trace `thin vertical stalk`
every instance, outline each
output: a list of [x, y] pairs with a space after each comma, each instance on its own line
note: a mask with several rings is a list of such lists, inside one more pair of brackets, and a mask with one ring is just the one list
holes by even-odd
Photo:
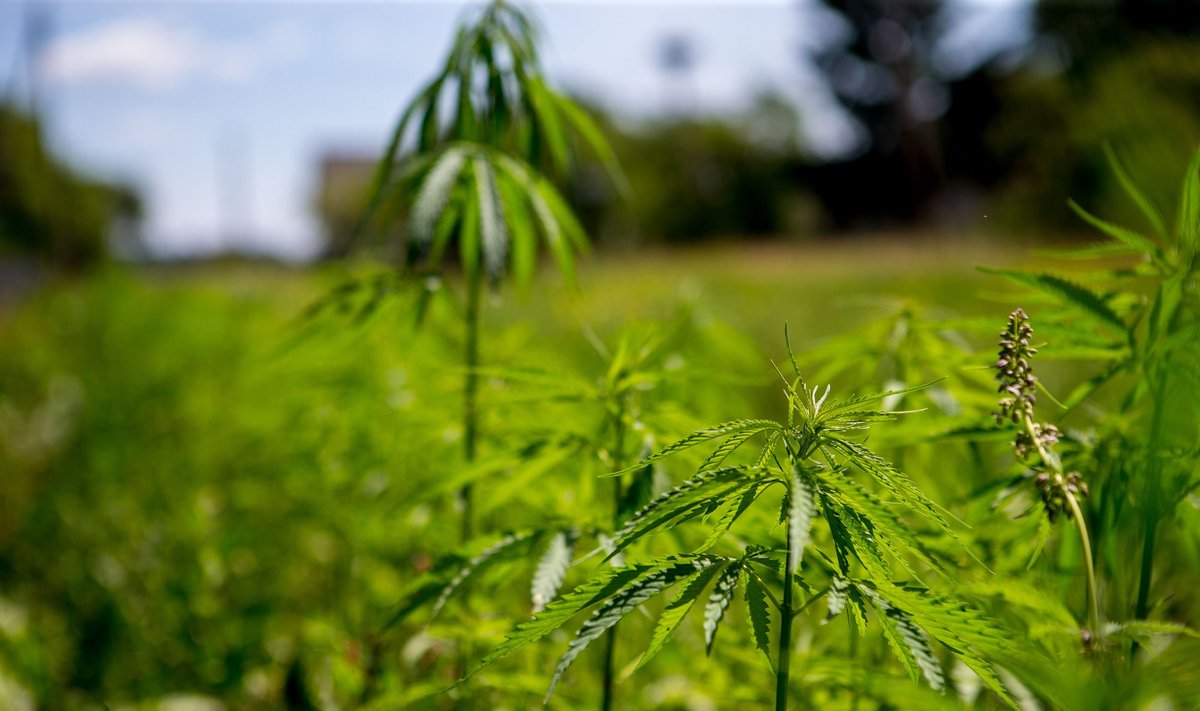
[[1098, 628], [1099, 616], [1097, 593], [1098, 589], [1095, 574], [1095, 568], [1088, 530], [1083, 517], [1083, 513], [1075, 497], [1067, 491], [1065, 498], [1072, 511], [1072, 516], [1076, 523], [1085, 560], [1090, 600], [1089, 629], [1095, 632]]
[[[1094, 561], [1088, 529], [1080, 506], [1074, 495], [1063, 486], [1062, 490], [1065, 498], [1072, 511], [1072, 517], [1078, 532], [1084, 557], [1088, 584], [1089, 610], [1088, 630], [1097, 631], [1099, 622], [1098, 589], [1096, 581]], [[1057, 484], [1061, 485], [1063, 481], [1063, 473], [1061, 465], [1057, 459], [1052, 457], [1040, 440], [1031, 419], [1027, 416], [1023, 418], [1026, 430], [1044, 465], [1051, 470]]]
[[[617, 625], [613, 624], [605, 634], [606, 638], [605, 645], [601, 707], [602, 711], [610, 711], [613, 707], [615, 674], [614, 663]], [[625, 399], [618, 395], [618, 404], [614, 426], [614, 440], [611, 459], [614, 469], [620, 469], [625, 465], [623, 452], [625, 435], [624, 427], [625, 409]], [[612, 521], [614, 532], [622, 524], [619, 519], [623, 491], [620, 477], [613, 477]]]
[[[466, 372], [464, 378], [463, 445], [464, 460], [469, 464], [475, 460], [477, 451], [478, 412], [477, 401], [479, 354], [479, 334], [483, 279], [482, 271], [477, 268], [468, 277], [469, 281], [465, 323], [466, 328], [465, 355]], [[461, 512], [461, 539], [464, 544], [470, 540], [473, 534], [473, 512], [472, 487], [469, 483], [462, 486], [458, 493]]]
[[1144, 475], [1143, 505], [1147, 508], [1143, 511], [1144, 523], [1142, 556], [1140, 562], [1139, 585], [1135, 606], [1134, 619], [1143, 620], [1148, 611], [1149, 591], [1152, 579], [1152, 571], [1158, 519], [1158, 498], [1156, 489], [1161, 475], [1156, 449], [1161, 432], [1167, 389], [1167, 378], [1165, 374], [1159, 377], [1156, 390], [1150, 437], [1150, 459], [1148, 471]]
[[[776, 688], [775, 711], [786, 711], [788, 707], [788, 696], [791, 646], [791, 637], [793, 617], [793, 582], [790, 575], [785, 575], [781, 607], [781, 622], [778, 649], [778, 663], [776, 675]], [[789, 538], [787, 549], [790, 557], [792, 543]]]

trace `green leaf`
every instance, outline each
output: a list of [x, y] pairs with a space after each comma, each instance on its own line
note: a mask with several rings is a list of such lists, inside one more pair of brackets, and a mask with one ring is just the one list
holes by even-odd
[[456, 683], [461, 683], [491, 664], [548, 635], [576, 614], [608, 598], [640, 577], [656, 569], [656, 565], [636, 565], [628, 567], [612, 569], [599, 574], [577, 587], [571, 592], [554, 599], [539, 613], [532, 618], [518, 625], [490, 652]]
[[817, 511], [816, 500], [816, 488], [811, 476], [797, 464], [793, 469], [791, 485], [788, 494], [788, 516], [787, 520], [788, 554], [786, 569], [786, 577], [790, 578], [799, 567], [804, 549], [810, 541], [810, 528]]
[[1162, 261], [1162, 254], [1160, 248], [1153, 241], [1134, 231], [1105, 221], [1091, 214], [1073, 200], [1068, 200], [1068, 206], [1085, 221], [1102, 232], [1118, 240], [1136, 252], [1150, 256], [1156, 261]]
[[398, 159], [403, 138], [411, 120], [425, 102], [434, 100], [441, 83], [435, 79], [425, 86], [414, 100], [404, 109], [391, 134], [388, 144], [375, 169], [368, 193], [369, 197], [366, 207], [356, 226], [354, 240], [357, 242], [365, 232], [381, 206]]
[[1190, 262], [1200, 246], [1200, 150], [1196, 151], [1189, 165], [1183, 184], [1176, 227], [1177, 236], [1181, 251], [1186, 261]]
[[1186, 636], [1194, 638], [1200, 638], [1200, 633], [1183, 624], [1163, 621], [1141, 620], [1119, 623], [1108, 623], [1103, 626], [1102, 634], [1107, 637], [1142, 643], [1159, 636]]
[[834, 576], [826, 596], [827, 613], [821, 624], [826, 624], [842, 613], [846, 606], [848, 599], [850, 584], [846, 578], [839, 576]]
[[744, 595], [752, 638], [756, 647], [766, 658], [769, 664], [771, 663], [770, 648], [770, 615], [766, 593], [756, 575], [750, 575], [747, 580]]
[[618, 520], [626, 520], [647, 505], [653, 498], [653, 494], [655, 475], [655, 465], [647, 465], [641, 470], [635, 473], [624, 489], [618, 509]]
[[670, 639], [682, 621], [693, 607], [713, 577], [721, 568], [716, 559], [705, 559], [705, 566], [691, 575], [683, 581], [684, 586], [674, 599], [666, 606], [655, 627], [648, 646], [639, 660], [637, 668], [641, 668], [657, 655]]
[[615, 625], [625, 616], [670, 585], [690, 575], [705, 566], [709, 557], [702, 556], [694, 559], [671, 560], [644, 577], [639, 578], [615, 594], [595, 611], [580, 629], [557, 665], [544, 700], [547, 704], [558, 682], [577, 656], [606, 631]]
[[1122, 320], [1107, 304], [1103, 299], [1084, 287], [1057, 276], [1011, 270], [981, 268], [982, 272], [1004, 277], [1016, 283], [1024, 285], [1051, 296], [1063, 305], [1075, 308], [1080, 313], [1093, 321], [1128, 340], [1130, 335], [1126, 326]]
[[631, 192], [628, 181], [621, 168], [616, 156], [601, 130], [587, 113], [567, 97], [549, 90], [549, 95], [554, 101], [561, 113], [595, 153], [619, 192], [627, 198]]
[[747, 430], [733, 435], [721, 443], [698, 467], [698, 472], [719, 467], [743, 444], [759, 432], [755, 430]]
[[1013, 652], [1013, 641], [1010, 635], [993, 621], [960, 601], [930, 595], [926, 592], [899, 588], [884, 581], [865, 582], [859, 581], [857, 587], [861, 590], [865, 587], [871, 589], [890, 604], [907, 615], [926, 632], [943, 644], [978, 675], [985, 685], [998, 695], [1009, 706], [1016, 708], [1016, 704], [993, 668], [983, 657], [1001, 658]]
[[548, 90], [539, 78], [530, 77], [525, 80], [524, 85], [531, 103], [535, 120], [541, 129], [547, 141], [554, 166], [559, 172], [565, 174], [570, 166], [570, 151], [566, 134]]
[[711, 440], [748, 432], [754, 433], [772, 430], [782, 430], [782, 426], [775, 421], [758, 419], [745, 419], [731, 421], [715, 427], [697, 431], [672, 444], [634, 465], [612, 473], [606, 476], [616, 476], [624, 474], [671, 455]]
[[873, 534], [872, 538], [878, 541], [898, 560], [906, 565], [905, 554], [913, 555], [932, 568], [940, 567], [911, 526], [900, 519], [894, 511], [894, 505], [890, 505], [877, 497], [848, 476], [829, 475], [825, 476], [818, 473], [818, 477], [824, 486], [826, 495], [835, 497], [837, 501], [870, 525]]
[[541, 531], [528, 530], [505, 536], [468, 561], [449, 583], [445, 585], [438, 597], [430, 616], [431, 621], [436, 618], [454, 592], [458, 590], [466, 580], [487, 565], [502, 561], [524, 553], [524, 552]]
[[725, 567], [706, 603], [703, 628], [705, 633], [706, 655], [710, 654], [717, 630], [743, 576], [742, 564], [735, 563]]
[[935, 523], [946, 532], [952, 534], [949, 525], [934, 502], [904, 473], [872, 451], [857, 443], [840, 439], [830, 439], [825, 443], [828, 449], [841, 453], [854, 466], [868, 474], [894, 497], [925, 518]]
[[769, 485], [758, 482], [752, 482], [739, 489], [726, 494], [729, 499], [721, 516], [717, 518], [713, 531], [701, 546], [697, 550], [701, 552], [708, 550], [717, 543], [732, 526], [750, 507], [764, 488]]
[[531, 586], [531, 600], [533, 614], [540, 613], [557, 594], [572, 560], [577, 532], [572, 529], [557, 532], [551, 539], [535, 570]]
[[706, 505], [727, 495], [729, 491], [737, 488], [749, 478], [748, 469], [742, 466], [699, 473], [674, 488], [662, 493], [636, 513], [615, 535], [616, 540], [608, 558], [612, 557], [646, 534], [670, 522], [680, 516], [690, 513], [698, 513], [697, 507]]
[[427, 173], [415, 200], [411, 218], [412, 239], [420, 248], [428, 245], [433, 236], [434, 226], [449, 200], [451, 190], [457, 181], [465, 163], [466, 156], [464, 148], [454, 146], [444, 151]]
[[518, 285], [525, 287], [530, 283], [537, 261], [537, 241], [535, 225], [529, 210], [528, 202], [520, 188], [507, 173], [496, 172], [497, 186], [503, 205], [503, 213], [506, 218], [510, 235], [513, 276]]
[[488, 274], [494, 280], [498, 279], [503, 272], [507, 257], [508, 238], [495, 180], [490, 164], [482, 156], [476, 156], [472, 161], [476, 192], [480, 217], [483, 261]]
[[477, 200], [465, 200], [464, 212], [458, 241], [460, 258], [464, 271], [469, 278], [478, 273], [481, 249], [480, 220], [480, 206]]
[[1122, 166], [1111, 146], [1106, 144], [1104, 149], [1110, 168], [1127, 194], [1131, 199], [1144, 214], [1157, 234], [1162, 238], [1167, 238], [1167, 231], [1162, 215], [1156, 207], [1137, 186]]

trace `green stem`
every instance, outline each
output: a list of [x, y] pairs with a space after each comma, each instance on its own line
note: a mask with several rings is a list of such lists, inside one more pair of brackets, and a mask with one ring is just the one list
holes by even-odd
[[[605, 634], [606, 638], [604, 659], [601, 707], [602, 711], [609, 711], [613, 708], [615, 672], [614, 667], [616, 636], [615, 623]], [[611, 457], [613, 469], [621, 469], [625, 464], [623, 454], [625, 434], [624, 428], [625, 408], [624, 398], [619, 396], [614, 428], [614, 442]], [[622, 498], [622, 485], [620, 477], [612, 477], [613, 485], [612, 517], [614, 532], [620, 525], [620, 509]]]
[[[469, 281], [465, 323], [466, 328], [465, 361], [463, 443], [464, 460], [469, 464], [476, 459], [478, 418], [477, 399], [479, 355], [479, 341], [480, 309], [483, 291], [483, 276], [481, 270], [477, 269], [467, 277]], [[473, 531], [473, 512], [472, 489], [471, 484], [464, 484], [458, 493], [461, 510], [461, 539], [464, 544], [471, 539]]]
[[1048, 452], [1038, 437], [1032, 421], [1029, 417], [1024, 417], [1024, 425], [1045, 467], [1051, 471], [1056, 479], [1055, 484], [1060, 487], [1065, 498], [1072, 511], [1072, 517], [1078, 532], [1085, 561], [1088, 584], [1088, 596], [1090, 601], [1088, 628], [1093, 631], [1097, 630], [1099, 621], [1098, 596], [1094, 562], [1088, 529], [1081, 509], [1075, 497], [1066, 488], [1061, 463]]
[[[783, 597], [781, 605], [781, 623], [778, 647], [778, 662], [776, 674], [776, 688], [775, 707], [776, 711], [786, 711], [788, 706], [788, 695], [790, 664], [792, 621], [794, 616], [793, 603], [793, 589], [794, 585], [790, 575], [786, 575], [784, 580]], [[790, 555], [791, 542], [789, 539], [788, 550]]]
[[[1147, 510], [1143, 512], [1144, 518], [1144, 536], [1138, 594], [1136, 602], [1134, 619], [1143, 620], [1148, 611], [1149, 590], [1152, 577], [1152, 569], [1158, 519], [1156, 510]], [[1151, 452], [1154, 452], [1153, 445], [1157, 444], [1161, 433], [1167, 390], [1167, 378], [1165, 374], [1158, 378], [1150, 436]], [[1148, 509], [1158, 503], [1155, 488], [1158, 484], [1159, 474], [1159, 458], [1152, 453], [1149, 470], [1144, 477], [1144, 504]]]
[[1075, 497], [1069, 492], [1065, 492], [1065, 498], [1072, 511], [1073, 517], [1077, 527], [1085, 560], [1091, 606], [1090, 610], [1089, 629], [1095, 632], [1098, 628], [1099, 616], [1097, 586], [1094, 569], [1094, 563], [1089, 535], [1082, 511]]

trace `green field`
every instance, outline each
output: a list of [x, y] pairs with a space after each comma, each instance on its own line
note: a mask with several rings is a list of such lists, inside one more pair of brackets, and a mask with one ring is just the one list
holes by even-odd
[[[527, 294], [505, 293], [487, 300], [483, 322], [480, 461], [468, 468], [461, 460], [461, 337], [453, 298], [435, 296], [419, 329], [410, 292], [391, 294], [368, 314], [357, 297], [305, 317], [306, 309], [351, 275], [377, 274], [372, 268], [311, 270], [237, 264], [109, 270], [86, 279], [45, 284], [0, 314], [0, 708], [174, 708], [188, 699], [217, 708], [527, 708], [537, 706], [568, 639], [564, 629], [479, 673], [465, 688], [439, 693], [527, 614], [536, 554], [484, 570], [431, 622], [428, 604], [389, 628], [384, 624], [421, 575], [460, 547], [454, 492], [470, 476], [475, 483], [475, 527], [493, 542], [500, 533], [572, 520], [607, 527], [611, 460], [601, 390], [617, 345], [662, 340], [629, 398], [631, 458], [704, 426], [744, 417], [783, 417], [786, 405], [772, 361], [786, 367], [785, 322], [809, 383], [833, 383], [836, 397], [945, 378], [903, 402], [918, 411], [870, 432], [868, 443], [902, 465], [937, 504], [952, 514], [959, 545], [906, 514], [946, 571], [917, 568], [931, 589], [963, 597], [1023, 643], [981, 650], [1013, 697], [1072, 708], [1184, 708], [1200, 697], [1195, 641], [1165, 626], [1080, 646], [1087, 596], [1077, 537], [1064, 517], [1050, 528], [1029, 481], [996, 508], [997, 493], [1023, 471], [993, 424], [992, 343], [1012, 307], [1025, 306], [1045, 347], [1041, 378], [1059, 399], [1102, 367], [1071, 329], [1079, 314], [973, 268], [1031, 262], [1030, 254], [980, 243], [869, 241], [840, 246], [767, 244], [586, 259], [577, 291], [546, 275]], [[709, 657], [699, 621], [688, 618], [652, 663], [634, 671], [668, 595], [622, 620], [615, 652], [617, 708], [761, 709], [773, 698], [773, 674], [753, 641], [739, 594]], [[862, 634], [842, 620], [823, 625], [824, 602], [796, 619], [790, 692], [801, 708], [994, 708], [1002, 704], [944, 644], [932, 649], [950, 681], [942, 694], [909, 679], [873, 620]], [[1115, 381], [1063, 421], [1067, 461], [1090, 467], [1092, 496], [1085, 500], [1095, 544], [1104, 620], [1129, 621], [1136, 603], [1145, 503], [1131, 483], [1140, 463], [1105, 464], [1154, 417], [1141, 400], [1114, 420], [1129, 378]], [[1172, 487], [1156, 510], [1158, 543], [1147, 617], [1162, 622], [1197, 624], [1195, 465], [1195, 406], [1168, 394], [1171, 423], [1151, 434], [1171, 456], [1146, 460]], [[600, 644], [582, 655], [555, 692], [556, 708], [594, 707], [600, 687]], [[779, 539], [777, 495], [736, 524], [714, 552]], [[698, 520], [643, 539], [626, 553], [633, 560], [696, 547], [713, 523]], [[664, 463], [650, 483], [659, 491], [688, 477], [689, 456]], [[579, 549], [566, 586], [584, 581], [600, 562]], [[1044, 397], [1038, 412], [1057, 420], [1057, 407]], [[1130, 315], [1138, 304], [1112, 299], [1113, 308]], [[814, 528], [814, 546], [832, 543]]]

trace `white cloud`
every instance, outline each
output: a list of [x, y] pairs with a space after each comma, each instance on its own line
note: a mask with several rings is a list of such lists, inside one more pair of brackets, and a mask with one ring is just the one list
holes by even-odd
[[167, 23], [154, 18], [126, 17], [63, 36], [50, 45], [43, 56], [41, 67], [47, 79], [61, 83], [130, 85], [150, 90], [169, 90], [195, 80], [235, 83], [247, 82], [268, 65], [296, 58], [303, 50], [305, 35], [303, 28], [287, 23], [265, 28], [260, 35], [237, 42], [212, 40], [187, 27]]

